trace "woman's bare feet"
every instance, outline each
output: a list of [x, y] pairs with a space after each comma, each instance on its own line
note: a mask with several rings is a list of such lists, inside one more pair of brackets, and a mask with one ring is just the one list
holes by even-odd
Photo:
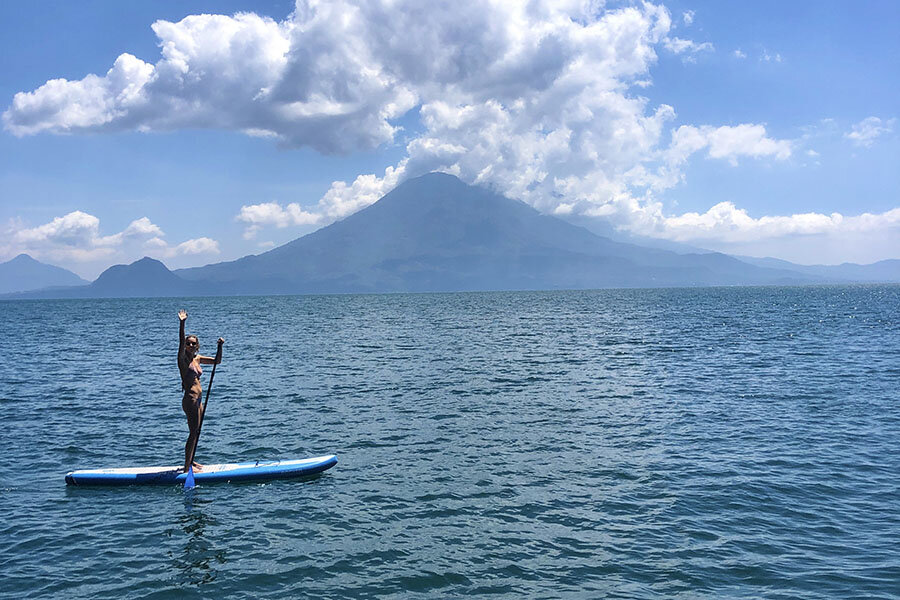
[[196, 462], [193, 462], [192, 464], [194, 471], [202, 471], [203, 467], [204, 466]]

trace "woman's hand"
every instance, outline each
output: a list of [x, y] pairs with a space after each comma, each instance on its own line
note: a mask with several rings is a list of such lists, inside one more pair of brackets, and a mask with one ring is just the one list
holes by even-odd
[[224, 338], [220, 337], [219, 337], [217, 341], [218, 345], [223, 345], [225, 341]]
[[179, 311], [178, 316], [180, 321], [184, 322], [187, 318], [187, 312], [183, 309]]

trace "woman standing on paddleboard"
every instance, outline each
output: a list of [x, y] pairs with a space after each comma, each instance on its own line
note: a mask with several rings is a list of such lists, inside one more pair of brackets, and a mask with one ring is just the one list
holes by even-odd
[[[202, 389], [200, 378], [202, 371], [201, 364], [217, 364], [221, 362], [224, 339], [220, 337], [218, 341], [218, 348], [215, 358], [198, 355], [199, 341], [196, 335], [185, 336], [185, 323], [188, 313], [184, 310], [180, 310], [178, 314], [180, 323], [178, 362], [184, 392], [182, 407], [187, 417], [189, 429], [189, 435], [185, 447], [185, 457], [184, 472], [188, 471], [191, 464], [191, 460], [198, 440], [203, 411], [202, 398]], [[202, 466], [194, 461], [193, 470], [198, 471], [202, 470]]]

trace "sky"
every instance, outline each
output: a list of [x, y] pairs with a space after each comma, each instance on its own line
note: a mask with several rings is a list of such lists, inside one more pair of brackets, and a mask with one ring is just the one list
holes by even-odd
[[151, 256], [176, 269], [256, 254], [316, 230], [369, 205], [406, 178], [439, 170], [527, 202], [538, 210], [602, 231], [653, 238], [739, 255], [770, 256], [805, 264], [869, 263], [900, 256], [900, 35], [900, 1], [715, 2], [485, 1], [352, 0], [280, 2], [155, 0], [62, 2], [0, 2], [0, 262], [24, 253], [92, 279], [111, 265]]

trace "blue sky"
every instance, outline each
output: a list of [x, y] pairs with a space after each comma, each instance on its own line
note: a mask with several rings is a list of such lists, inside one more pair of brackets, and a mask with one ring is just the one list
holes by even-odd
[[406, 177], [440, 169], [522, 199], [546, 213], [710, 249], [811, 263], [867, 262], [900, 257], [900, 129], [899, 2], [610, 3], [585, 10], [581, 2], [565, 3], [455, 2], [451, 5], [344, 1], [329, 3], [250, 2], [0, 3], [0, 112], [0, 261], [23, 252], [91, 278], [112, 264], [152, 255], [174, 268], [232, 259], [289, 241], [366, 206]]

